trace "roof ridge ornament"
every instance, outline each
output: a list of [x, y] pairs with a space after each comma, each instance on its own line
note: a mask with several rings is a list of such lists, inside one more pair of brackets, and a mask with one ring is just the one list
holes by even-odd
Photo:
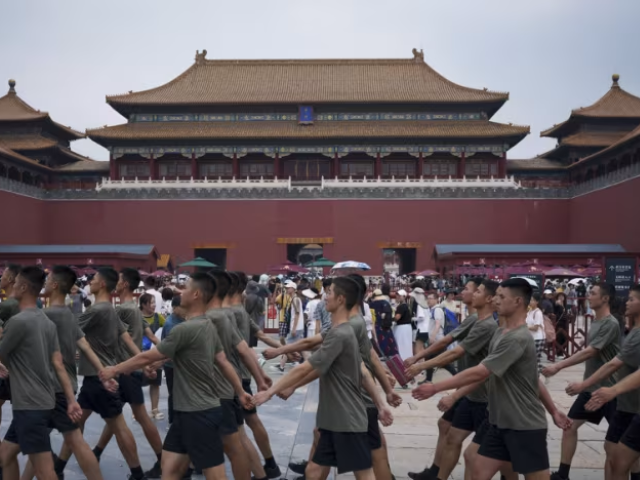
[[196, 51], [195, 62], [197, 64], [203, 64], [206, 60], [207, 50], [205, 49], [203, 49], [201, 54], [199, 50]]
[[10, 88], [9, 89], [9, 93], [16, 93], [15, 87], [16, 83], [17, 82], [13, 79], [9, 79], [8, 84]]
[[422, 49], [418, 51], [416, 48], [412, 48], [412, 53], [414, 57], [414, 61], [418, 62], [420, 61], [424, 62], [424, 54]]
[[619, 88], [619, 83], [620, 75], [618, 74], [613, 74], [612, 77], [612, 88], [617, 87]]

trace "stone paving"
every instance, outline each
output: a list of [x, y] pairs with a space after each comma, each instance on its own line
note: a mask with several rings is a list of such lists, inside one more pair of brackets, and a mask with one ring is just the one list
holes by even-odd
[[[394, 424], [384, 430], [387, 439], [392, 470], [398, 480], [407, 478], [407, 472], [419, 470], [431, 463], [437, 439], [437, 420], [441, 414], [436, 408], [437, 398], [422, 402], [418, 402], [411, 398], [410, 391], [397, 388], [398, 393], [403, 397], [403, 404], [394, 411]], [[260, 408], [259, 413], [269, 433], [274, 454], [283, 474], [288, 480], [292, 480], [298, 476], [287, 470], [288, 461], [306, 459], [311, 443], [317, 405], [318, 387], [316, 382], [299, 390], [286, 402], [276, 397]], [[604, 452], [603, 443], [607, 426], [605, 421], [600, 426], [584, 425], [579, 432], [579, 443], [571, 471], [571, 480], [603, 479]], [[572, 399], [564, 391], [567, 382], [581, 379], [583, 367], [577, 366], [562, 372], [550, 380], [547, 386], [555, 402], [563, 411], [568, 412]], [[129, 470], [114, 439], [102, 455], [101, 466], [105, 480], [119, 480], [127, 477]], [[139, 454], [143, 468], [148, 470], [156, 459], [138, 424], [133, 421], [129, 407], [125, 407], [125, 417], [136, 438]], [[552, 469], [558, 468], [560, 453], [561, 431], [549, 420], [548, 444]], [[93, 415], [86, 424], [85, 437], [92, 448], [97, 441], [104, 423], [97, 415]], [[73, 480], [85, 478], [73, 458], [66, 469], [66, 479]], [[0, 433], [3, 437], [11, 419], [11, 406], [7, 403], [2, 409], [2, 422]], [[275, 367], [277, 362], [268, 362], [264, 367], [275, 381], [283, 375]], [[167, 407], [167, 396], [164, 384], [161, 391], [160, 409], [166, 413]], [[55, 450], [59, 450], [62, 440], [62, 436], [55, 431], [52, 435], [52, 444]], [[166, 420], [156, 421], [162, 437], [167, 433], [168, 425]], [[463, 479], [463, 468], [459, 464], [451, 476], [454, 480]], [[437, 371], [435, 380], [449, 376], [446, 372]], [[230, 469], [227, 463], [227, 475], [232, 478]], [[340, 475], [347, 478], [352, 475]]]

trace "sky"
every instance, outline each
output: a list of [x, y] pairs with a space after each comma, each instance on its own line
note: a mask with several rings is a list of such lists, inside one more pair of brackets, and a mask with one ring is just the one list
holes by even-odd
[[[508, 153], [508, 158], [531, 158], [554, 147], [556, 140], [540, 138], [539, 132], [565, 120], [573, 109], [590, 105], [610, 89], [612, 73], [619, 73], [621, 87], [640, 96], [640, 37], [637, 32], [640, 4], [638, 0], [251, 0], [220, 1], [188, 0], [112, 0], [99, 2], [83, 0], [23, 0], [3, 3], [0, 13], [0, 96], [5, 94], [8, 79], [15, 78], [17, 94], [34, 108], [49, 112], [56, 121], [79, 130], [122, 123], [126, 120], [105, 103], [105, 95], [148, 89], [168, 82], [192, 65], [196, 50], [207, 49], [209, 59], [365, 58], [412, 58], [411, 48], [424, 49], [425, 61], [447, 78], [464, 86], [510, 92], [510, 99], [493, 119], [500, 122], [531, 126], [531, 134]], [[74, 141], [73, 150], [99, 160], [108, 160], [107, 150], [89, 140]]]

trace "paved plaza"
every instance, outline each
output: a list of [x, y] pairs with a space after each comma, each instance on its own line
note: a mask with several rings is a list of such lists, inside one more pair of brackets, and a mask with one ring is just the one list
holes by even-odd
[[[411, 398], [410, 390], [396, 389], [403, 396], [403, 404], [394, 411], [394, 424], [384, 430], [387, 439], [392, 470], [398, 480], [407, 478], [407, 471], [416, 471], [431, 463], [437, 440], [437, 420], [441, 414], [437, 409], [437, 397], [428, 401], [418, 402]], [[269, 433], [275, 457], [286, 479], [291, 480], [298, 476], [286, 469], [289, 460], [299, 460], [307, 457], [311, 443], [318, 395], [318, 382], [298, 390], [287, 402], [275, 398], [260, 408], [260, 415]], [[599, 426], [584, 425], [579, 432], [580, 439], [571, 470], [571, 480], [602, 479], [605, 457], [603, 445], [607, 425], [605, 421]], [[562, 372], [550, 380], [547, 386], [555, 402], [563, 411], [568, 412], [573, 399], [563, 392], [568, 382], [581, 379], [583, 366], [576, 366]], [[129, 470], [114, 439], [103, 453], [101, 463], [105, 480], [121, 480], [127, 477]], [[147, 442], [139, 425], [132, 420], [130, 408], [126, 407], [125, 417], [135, 435], [143, 468], [148, 469], [154, 464], [155, 457]], [[552, 470], [558, 467], [560, 455], [561, 431], [549, 420], [549, 436], [548, 443]], [[95, 446], [104, 424], [98, 416], [93, 415], [87, 424], [85, 435], [91, 447]], [[73, 480], [85, 478], [75, 461], [71, 460], [66, 471], [66, 479]], [[276, 382], [282, 375], [275, 366], [278, 362], [270, 361], [264, 367]], [[11, 418], [10, 405], [4, 405], [1, 434], [5, 433]], [[167, 392], [163, 384], [160, 407], [163, 412], [167, 412]], [[57, 452], [63, 439], [59, 433], [52, 433], [52, 443]], [[167, 433], [168, 426], [167, 419], [157, 422], [162, 438]], [[463, 468], [460, 464], [453, 473], [452, 478], [458, 480], [463, 478]], [[449, 373], [438, 371], [434, 380], [445, 378]], [[227, 475], [232, 478], [230, 469], [227, 463]], [[346, 478], [353, 475], [339, 475]], [[145, 388], [145, 393], [148, 403], [148, 395]]]

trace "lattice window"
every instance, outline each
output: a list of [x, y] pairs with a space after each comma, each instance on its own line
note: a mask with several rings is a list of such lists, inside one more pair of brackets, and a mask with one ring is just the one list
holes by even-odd
[[351, 163], [348, 162], [340, 164], [340, 176], [373, 177], [374, 175], [374, 166], [372, 162], [357, 162]]
[[150, 175], [150, 171], [149, 164], [145, 163], [135, 163], [131, 164], [120, 164], [119, 167], [120, 177], [129, 177], [148, 178]]
[[394, 176], [397, 177], [411, 177], [415, 176], [416, 172], [416, 166], [415, 162], [385, 162], [382, 166], [382, 175], [388, 177]]
[[175, 177], [179, 176], [190, 177], [191, 175], [191, 167], [190, 162], [159, 162], [159, 177]]
[[437, 160], [433, 161], [425, 161], [423, 168], [423, 176], [457, 176], [457, 163], [453, 161], [446, 161], [448, 160], [440, 161]]
[[233, 175], [232, 162], [217, 162], [215, 163], [204, 163], [199, 165], [199, 171], [200, 177], [230, 177]]
[[244, 163], [240, 162], [240, 177], [269, 177], [274, 175], [274, 169], [272, 163], [267, 163], [263, 162], [259, 163]]
[[497, 163], [493, 162], [467, 162], [465, 169], [465, 175], [470, 177], [485, 176], [498, 176], [498, 167]]

